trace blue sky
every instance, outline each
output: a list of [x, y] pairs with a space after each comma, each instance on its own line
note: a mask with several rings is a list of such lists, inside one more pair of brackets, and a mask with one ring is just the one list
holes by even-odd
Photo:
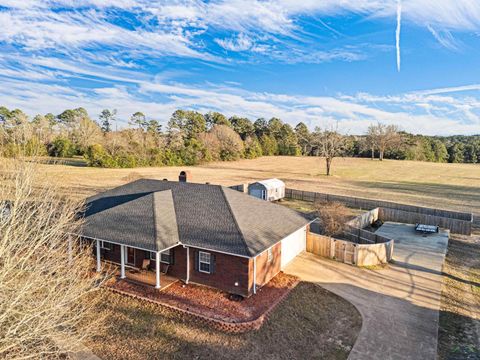
[[373, 122], [394, 123], [409, 132], [440, 135], [480, 133], [480, 2], [476, 0], [302, 0], [241, 1], [237, 0], [196, 1], [103, 0], [73, 1], [0, 0], [0, 105], [23, 109], [30, 115], [49, 112], [59, 113], [65, 109], [84, 106], [95, 119], [103, 108], [117, 108], [120, 120], [125, 122], [133, 112], [142, 111], [149, 117], [165, 122], [176, 108], [219, 111], [229, 115], [243, 115], [252, 119], [278, 117], [293, 125], [303, 120], [310, 128], [337, 125], [344, 133], [361, 134]]

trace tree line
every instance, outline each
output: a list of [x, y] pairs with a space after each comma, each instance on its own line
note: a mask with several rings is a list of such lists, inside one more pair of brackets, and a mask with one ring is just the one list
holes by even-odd
[[5, 157], [30, 156], [46, 156], [61, 157], [84, 156], [89, 166], [104, 167], [166, 166], [173, 165], [193, 165], [214, 161], [228, 161], [243, 158], [250, 159], [265, 155], [300, 155], [325, 157], [328, 173], [334, 157], [345, 156], [416, 160], [424, 161], [477, 163], [480, 159], [480, 135], [446, 137], [415, 135], [400, 131], [397, 126], [378, 123], [371, 125], [366, 133], [361, 135], [342, 135], [337, 127], [315, 128], [312, 132], [302, 121], [294, 127], [277, 118], [251, 120], [245, 117], [234, 116], [228, 117], [218, 112], [201, 113], [188, 110], [176, 110], [171, 116], [165, 129], [158, 120], [148, 118], [143, 112], [136, 112], [130, 116], [128, 127], [118, 128], [116, 110], [104, 109], [94, 121], [84, 108], [68, 109], [57, 115], [51, 114], [37, 115], [31, 119], [20, 109], [11, 110], [0, 106], [0, 154]]

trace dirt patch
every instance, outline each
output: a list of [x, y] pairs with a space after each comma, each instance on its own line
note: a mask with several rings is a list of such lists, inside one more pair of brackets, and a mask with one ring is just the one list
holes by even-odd
[[110, 285], [112, 288], [144, 297], [152, 300], [214, 319], [234, 323], [250, 321], [256, 319], [266, 312], [272, 305], [275, 301], [283, 296], [293, 288], [298, 282], [298, 278], [284, 273], [280, 273], [267, 284], [257, 291], [256, 295], [239, 301], [231, 300], [228, 293], [208, 287], [194, 284], [185, 285], [184, 283], [179, 281], [160, 292], [152, 287], [121, 280]]
[[439, 359], [480, 359], [480, 235], [470, 237], [453, 235], [449, 241], [448, 252], [443, 270], [444, 275], [442, 293], [439, 328], [438, 351]]
[[322, 359], [346, 359], [355, 341], [361, 326], [361, 317], [357, 310], [348, 302], [316, 285], [301, 282], [273, 312], [268, 320], [260, 330], [243, 334], [227, 334], [198, 324], [173, 312], [158, 306], [114, 293], [109, 294], [108, 299], [98, 311], [102, 312], [106, 311], [110, 314], [109, 321], [110, 329], [105, 335], [95, 338], [86, 345], [104, 360], [116, 359], [123, 360], [183, 359], [187, 358], [200, 359], [303, 359], [311, 358]]

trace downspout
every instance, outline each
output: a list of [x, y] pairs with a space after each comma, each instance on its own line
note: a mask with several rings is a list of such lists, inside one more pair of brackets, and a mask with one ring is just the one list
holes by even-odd
[[253, 259], [253, 294], [256, 294], [256, 261], [257, 257], [255, 256]]
[[100, 246], [100, 242], [98, 239], [96, 242], [96, 254], [97, 266], [96, 271], [99, 272], [101, 271], [101, 263]]
[[122, 245], [120, 246], [121, 252], [121, 279], [125, 279], [126, 278], [125, 273], [125, 255], [126, 249], [124, 245]]
[[185, 283], [187, 284], [189, 283], [190, 271], [190, 260], [189, 251], [189, 247], [186, 247], [187, 253], [187, 264], [186, 264], [187, 266], [186, 279]]
[[158, 250], [155, 255], [156, 255], [155, 259], [156, 265], [156, 284], [155, 288], [158, 289], [162, 288], [161, 287], [160, 280], [160, 253]]

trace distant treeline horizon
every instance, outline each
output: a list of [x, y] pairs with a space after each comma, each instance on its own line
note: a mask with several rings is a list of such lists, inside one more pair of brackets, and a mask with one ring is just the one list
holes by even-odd
[[340, 123], [335, 127], [316, 128], [312, 131], [301, 121], [294, 127], [277, 118], [251, 120], [245, 117], [234, 116], [228, 117], [218, 112], [201, 113], [189, 110], [177, 110], [171, 115], [165, 130], [158, 120], [150, 119], [140, 111], [131, 115], [128, 128], [116, 129], [116, 110], [104, 109], [97, 119], [92, 119], [84, 108], [68, 109], [57, 115], [50, 113], [29, 118], [22, 110], [0, 107], [0, 155], [4, 157], [31, 156], [71, 157], [83, 156], [89, 166], [104, 167], [168, 166], [173, 165], [193, 165], [216, 161], [228, 161], [243, 158], [250, 159], [265, 155], [310, 156], [340, 156], [363, 157], [458, 163], [478, 163], [480, 159], [480, 135], [433, 136], [413, 134], [400, 130], [398, 126], [372, 122], [365, 134], [341, 135]]

